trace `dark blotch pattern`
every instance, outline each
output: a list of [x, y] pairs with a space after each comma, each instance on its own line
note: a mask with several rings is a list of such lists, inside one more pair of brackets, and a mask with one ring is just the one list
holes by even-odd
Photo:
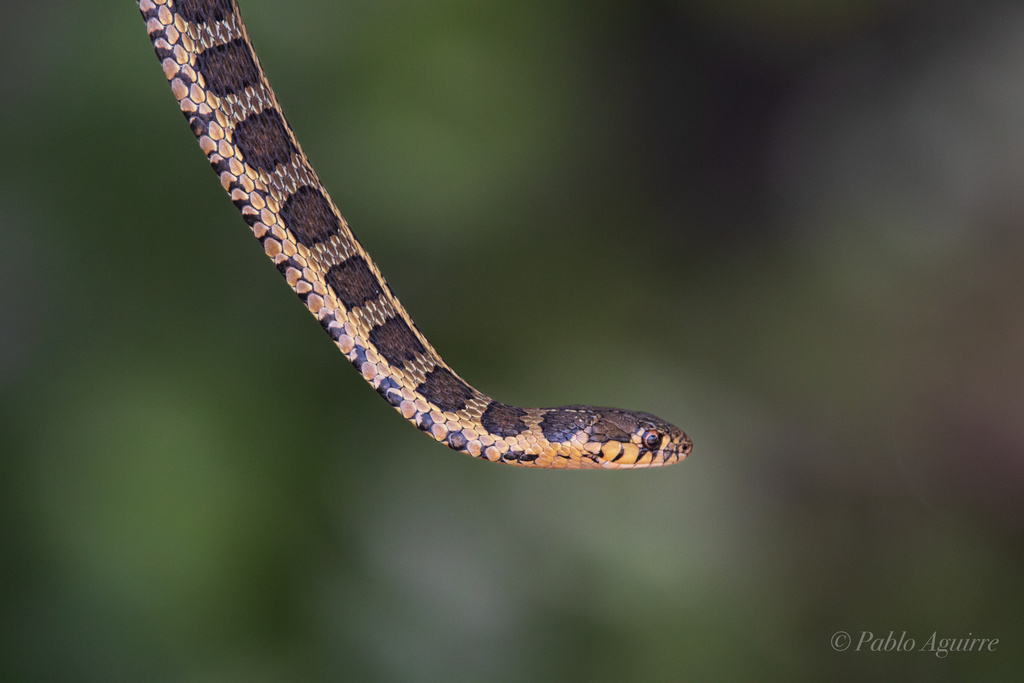
[[[286, 275], [289, 268], [293, 268], [301, 272], [302, 272], [303, 268], [302, 264], [297, 261], [292, 257], [288, 257], [288, 258], [275, 265], [282, 275]], [[265, 241], [266, 237], [260, 242]]]
[[404, 362], [413, 360], [420, 354], [424, 353], [425, 349], [409, 327], [400, 317], [395, 316], [370, 330], [368, 338], [377, 350], [378, 354], [385, 358], [390, 365], [399, 368], [404, 368]]
[[[157, 39], [162, 38], [167, 38], [166, 33], [166, 29], [161, 25], [149, 34], [152, 41], [158, 61], [162, 63], [165, 59], [169, 57], [173, 58], [173, 48], [160, 46], [156, 44]], [[140, 10], [148, 28], [150, 19], [159, 19], [160, 6], [154, 6], [147, 10]]]
[[377, 279], [370, 269], [365, 259], [360, 256], [352, 256], [341, 263], [333, 266], [327, 271], [326, 278], [327, 284], [347, 310], [351, 310], [379, 297], [383, 292]]
[[465, 436], [460, 432], [450, 432], [447, 437], [447, 442], [450, 447], [456, 450], [461, 450], [465, 448], [468, 442]]
[[275, 109], [269, 108], [244, 119], [237, 124], [234, 133], [234, 142], [242, 153], [244, 161], [254, 168], [271, 171], [279, 165], [287, 162], [297, 153], [297, 149], [289, 137], [285, 124], [280, 114]]
[[493, 400], [481, 417], [481, 423], [490, 433], [499, 435], [504, 437], [517, 435], [527, 430], [527, 425], [520, 419], [527, 413], [523, 409], [501, 403]]
[[528, 454], [523, 451], [518, 451], [512, 450], [501, 457], [504, 462], [533, 462], [538, 458], [538, 454]]
[[[189, 122], [190, 129], [197, 138], [208, 133], [210, 123], [216, 119], [215, 112], [210, 112], [206, 114], [183, 112]], [[226, 162], [221, 162], [224, 163], [223, 170], [227, 170]], [[219, 173], [222, 171], [215, 167], [215, 171]]]
[[574, 434], [590, 425], [594, 420], [593, 412], [576, 409], [557, 408], [549, 410], [540, 424], [541, 431], [549, 442], [568, 442]]
[[197, 56], [197, 69], [204, 77], [208, 90], [221, 97], [243, 91], [248, 87], [256, 86], [259, 81], [259, 73], [251, 49], [245, 40], [237, 39], [227, 43], [210, 47]]
[[200, 24], [206, 24], [222, 21], [232, 14], [233, 9], [231, 0], [176, 0], [175, 7], [187, 21]]
[[354, 367], [361, 373], [363, 364], [366, 364], [366, 348], [360, 345], [356, 344], [350, 354], [350, 360]]
[[466, 403], [473, 395], [473, 390], [465, 383], [448, 370], [442, 367], [438, 367], [426, 375], [425, 380], [417, 389], [427, 400], [441, 408], [442, 411], [453, 412], [466, 408]]
[[376, 389], [378, 392], [388, 403], [394, 407], [399, 406], [403, 399], [401, 391], [401, 387], [396, 381], [389, 377], [382, 379]]
[[[344, 333], [344, 329], [337, 316], [331, 314], [325, 316], [320, 319], [320, 323], [324, 330], [326, 331], [333, 341], [337, 342], [340, 336]], [[331, 327], [333, 323], [335, 326]]]
[[298, 242], [310, 248], [319, 243], [339, 234], [341, 221], [331, 209], [329, 202], [322, 192], [313, 187], [305, 186], [296, 190], [285, 202], [281, 208], [281, 215], [286, 226], [295, 236]]

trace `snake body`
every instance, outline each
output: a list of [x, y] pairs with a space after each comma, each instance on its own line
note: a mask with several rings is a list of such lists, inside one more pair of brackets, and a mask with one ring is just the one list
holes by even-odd
[[518, 466], [553, 468], [629, 468], [668, 465], [684, 459], [693, 443], [680, 429], [648, 413], [580, 405], [544, 409], [520, 408], [496, 401], [467, 384], [445, 363], [414, 324], [326, 192], [295, 137], [264, 74], [234, 0], [139, 0], [138, 4], [160, 64], [185, 117], [225, 190], [290, 286], [361, 375], [392, 406], [424, 433], [453, 449], [481, 459]]

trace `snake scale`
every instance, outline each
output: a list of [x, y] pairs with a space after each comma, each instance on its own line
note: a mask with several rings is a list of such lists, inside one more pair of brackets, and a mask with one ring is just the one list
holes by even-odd
[[514, 407], [494, 400], [467, 384], [445, 363], [414, 324], [329, 197], [295, 137], [264, 74], [233, 0], [139, 0], [138, 4], [158, 59], [171, 89], [220, 182], [284, 278], [355, 368], [391, 406], [427, 435], [457, 451], [490, 461], [525, 467], [556, 468], [637, 468], [672, 464], [686, 458], [693, 444], [682, 430], [648, 413], [580, 405], [542, 409]]

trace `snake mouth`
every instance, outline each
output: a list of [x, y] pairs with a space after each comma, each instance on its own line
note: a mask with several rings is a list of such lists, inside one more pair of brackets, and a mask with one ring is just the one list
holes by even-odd
[[656, 451], [642, 451], [640, 457], [634, 462], [625, 462], [617, 460], [600, 460], [600, 465], [606, 469], [642, 469], [664, 467], [678, 463], [687, 458], [692, 451], [692, 441], [684, 435], [681, 440], [675, 441]]

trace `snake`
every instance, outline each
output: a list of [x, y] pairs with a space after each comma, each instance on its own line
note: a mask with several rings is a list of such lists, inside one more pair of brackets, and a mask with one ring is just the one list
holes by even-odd
[[469, 385], [445, 362], [419, 330], [337, 208], [301, 148], [264, 73], [234, 0], [137, 0], [152, 44], [172, 93], [221, 184], [284, 279], [363, 378], [404, 418], [437, 442], [478, 459], [522, 467], [562, 469], [629, 469], [670, 465], [687, 458], [693, 443], [681, 429], [649, 413], [584, 405], [549, 408], [523, 408], [499, 402]]

